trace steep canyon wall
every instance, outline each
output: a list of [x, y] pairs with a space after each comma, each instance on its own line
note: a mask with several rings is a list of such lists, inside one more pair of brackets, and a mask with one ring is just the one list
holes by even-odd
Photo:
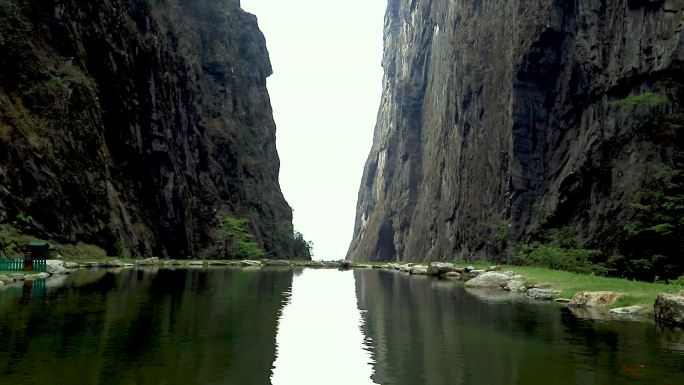
[[247, 219], [249, 230], [268, 253], [286, 258], [292, 247], [291, 210], [282, 195], [278, 183], [279, 161], [275, 146], [275, 127], [265, 80], [272, 72], [263, 35], [258, 29], [256, 17], [241, 10], [238, 0], [146, 0], [58, 1], [0, 0], [0, 201], [0, 222], [8, 223], [18, 218], [32, 218], [24, 230], [36, 236], [61, 242], [85, 242], [103, 246], [110, 254], [153, 255], [179, 258], [198, 255], [212, 245], [211, 230], [216, 226], [219, 213]]
[[644, 132], [639, 106], [625, 106], [618, 101], [637, 95], [664, 94], [669, 101], [660, 111], [669, 116], [679, 112], [684, 52], [684, 0], [600, 0], [504, 1], [390, 0], [386, 14], [383, 92], [373, 144], [361, 181], [354, 234], [348, 253], [350, 259], [391, 260], [447, 260], [503, 253], [503, 249], [526, 240], [542, 229], [570, 226], [586, 244], [594, 245], [609, 254], [619, 249], [619, 238], [627, 221], [635, 215], [632, 206], [655, 164], [673, 164], [674, 147], [681, 146], [681, 134], [676, 141]]

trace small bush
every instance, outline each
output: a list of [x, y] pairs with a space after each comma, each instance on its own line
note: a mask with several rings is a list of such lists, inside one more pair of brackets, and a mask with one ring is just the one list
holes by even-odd
[[603, 266], [593, 263], [592, 260], [598, 253], [592, 250], [577, 248], [565, 248], [560, 246], [536, 242], [531, 244], [525, 244], [521, 245], [516, 256], [517, 262], [522, 265], [539, 266], [557, 270], [561, 270], [575, 272], [583, 274], [599, 274], [604, 275], [607, 271]]
[[237, 218], [224, 214], [219, 214], [217, 218], [219, 222], [218, 226], [215, 230], [215, 238], [218, 255], [223, 258], [252, 259], [263, 257], [265, 254], [262, 248], [254, 241], [254, 237], [246, 229], [248, 220], [243, 218]]
[[666, 96], [664, 96], [650, 92], [646, 92], [640, 94], [632, 95], [623, 99], [612, 101], [610, 103], [611, 106], [617, 107], [623, 109], [639, 107], [647, 107], [652, 108], [661, 107], [671, 103], [670, 99]]
[[13, 226], [4, 224], [0, 226], [0, 251], [2, 254], [0, 257], [5, 258], [12, 258], [16, 257], [18, 253], [22, 250], [18, 241], [18, 231]]
[[684, 275], [681, 276], [675, 280], [672, 281], [671, 284], [684, 288]]
[[294, 231], [293, 252], [293, 258], [295, 259], [310, 260], [312, 255], [313, 243], [309, 241], [306, 241], [302, 233], [298, 231]]
[[68, 244], [54, 244], [53, 247], [63, 258], [72, 259], [97, 259], [106, 258], [107, 254], [105, 250], [95, 245], [79, 242], [74, 245]]
[[607, 273], [607, 269], [601, 265], [592, 262], [600, 252], [580, 247], [577, 243], [576, 236], [570, 227], [566, 227], [561, 229], [549, 229], [544, 236], [546, 242], [534, 242], [530, 244], [523, 244], [519, 246], [516, 258], [516, 263], [521, 265], [538, 266], [558, 270], [569, 271], [584, 274], [598, 274], [603, 275]]

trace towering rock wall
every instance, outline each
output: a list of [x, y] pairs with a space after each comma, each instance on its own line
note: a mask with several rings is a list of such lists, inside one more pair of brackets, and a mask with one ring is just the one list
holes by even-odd
[[637, 107], [620, 107], [613, 102], [649, 92], [667, 95], [670, 101], [664, 113], [672, 114], [679, 109], [684, 55], [684, 0], [606, 0], [498, 1], [390, 0], [386, 15], [383, 92], [373, 144], [361, 184], [354, 235], [347, 258], [355, 259], [446, 260], [500, 252], [503, 247], [525, 240], [541, 228], [571, 226], [584, 240], [609, 252], [618, 248], [618, 235], [635, 210], [630, 207], [649, 174], [649, 163], [672, 162], [674, 142], [655, 139], [639, 129], [643, 122], [634, 118]]
[[108, 252], [177, 257], [194, 256], [211, 245], [211, 234], [218, 212], [249, 219], [249, 228], [266, 251], [285, 258], [292, 249], [291, 210], [281, 194], [278, 182], [279, 162], [275, 146], [275, 128], [265, 79], [272, 73], [263, 35], [259, 31], [255, 17], [241, 10], [238, 0], [143, 0], [59, 1], [0, 0], [0, 191], [0, 223], [31, 217], [26, 230], [34, 235], [64, 242], [81, 241], [105, 246]]

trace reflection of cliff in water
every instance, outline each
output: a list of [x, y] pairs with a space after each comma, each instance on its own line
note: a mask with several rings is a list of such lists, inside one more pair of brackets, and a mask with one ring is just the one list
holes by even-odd
[[[388, 271], [355, 271], [356, 287], [360, 310], [365, 311], [364, 333], [373, 341], [374, 382], [385, 384], [538, 384], [543, 383], [566, 384], [684, 383], [684, 374], [672, 369], [684, 367], [684, 352], [676, 347], [682, 346], [682, 333], [660, 333], [653, 324], [632, 322], [598, 322], [577, 318], [568, 311], [553, 304], [541, 304], [513, 298], [507, 301], [482, 299], [466, 292], [458, 282], [445, 285], [443, 281], [426, 277], [416, 277]], [[639, 370], [629, 372], [635, 364]]]
[[268, 384], [275, 351], [276, 326], [285, 293], [291, 289], [292, 272], [288, 270], [245, 271], [228, 269], [214, 270], [134, 270], [119, 272], [88, 272], [71, 277], [62, 287], [52, 289], [42, 298], [33, 297], [27, 302], [13, 293], [0, 293], [0, 334], [4, 338], [0, 348], [0, 356], [14, 359], [0, 361], [0, 377], [9, 383], [54, 383], [54, 374], [60, 373], [60, 384], [236, 384]]

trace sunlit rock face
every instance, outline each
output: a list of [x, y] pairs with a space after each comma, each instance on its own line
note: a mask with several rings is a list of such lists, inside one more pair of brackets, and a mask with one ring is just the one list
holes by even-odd
[[108, 252], [181, 258], [198, 254], [211, 243], [210, 230], [216, 223], [216, 213], [223, 212], [249, 219], [250, 230], [266, 251], [285, 259], [291, 248], [292, 229], [291, 210], [282, 195], [278, 183], [279, 161], [275, 146], [275, 127], [265, 80], [272, 72], [266, 47], [255, 17], [241, 10], [238, 1], [176, 0], [29, 1], [3, 0], [0, 12], [0, 139], [0, 222], [10, 222], [19, 215], [32, 216], [32, 234], [65, 242], [80, 241], [102, 245]]
[[633, 213], [632, 204], [646, 177], [649, 161], [671, 162], [671, 143], [660, 142], [639, 133], [637, 119], [609, 102], [637, 94], [654, 91], [681, 94], [683, 47], [682, 29], [684, 2], [676, 0], [656, 1], [609, 0], [551, 1], [456, 1], [390, 0], [386, 15], [383, 93], [372, 147], [361, 182], [354, 235], [347, 257], [353, 259], [449, 260], [453, 258], [499, 252], [506, 246], [525, 239], [540, 227], [572, 226], [582, 238], [609, 252], [616, 247], [615, 235]]

